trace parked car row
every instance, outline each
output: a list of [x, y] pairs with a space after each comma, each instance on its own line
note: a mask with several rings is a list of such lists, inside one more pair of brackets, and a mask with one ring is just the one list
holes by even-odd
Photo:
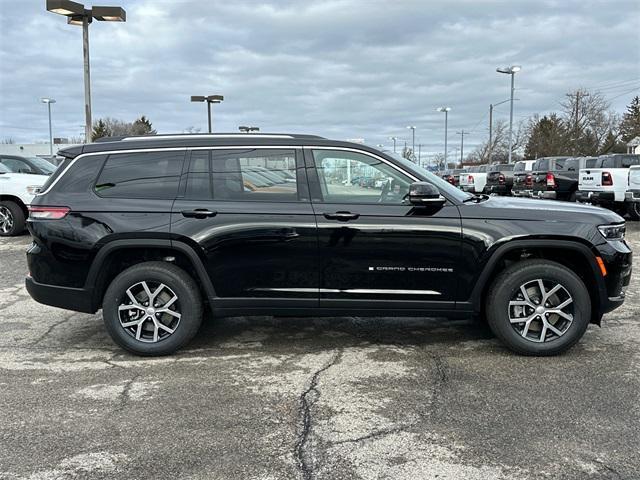
[[537, 198], [596, 204], [623, 214], [628, 213], [634, 221], [640, 219], [640, 154], [610, 154], [596, 157], [578, 157], [558, 156], [520, 161], [513, 164], [495, 164], [468, 167], [464, 169], [441, 172], [440, 176], [454, 185], [465, 191], [477, 194], [485, 194], [508, 195], [526, 198]]

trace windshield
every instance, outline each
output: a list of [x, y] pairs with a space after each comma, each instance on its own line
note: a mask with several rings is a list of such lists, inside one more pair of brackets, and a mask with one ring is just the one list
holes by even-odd
[[0, 173], [10, 173], [11, 171], [11, 170], [2, 164], [0, 162]]
[[410, 172], [414, 172], [423, 177], [438, 188], [443, 193], [459, 202], [461, 202], [474, 197], [474, 195], [462, 191], [436, 175], [422, 167], [404, 158], [397, 153], [389, 152], [384, 152], [389, 156], [393, 158], [403, 167]]
[[46, 174], [52, 174], [57, 168], [50, 162], [44, 159], [37, 157], [27, 157], [28, 161], [32, 163]]

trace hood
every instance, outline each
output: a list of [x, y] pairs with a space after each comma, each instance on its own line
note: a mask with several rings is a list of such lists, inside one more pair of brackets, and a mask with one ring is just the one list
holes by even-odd
[[524, 198], [491, 196], [488, 200], [472, 205], [479, 208], [471, 215], [476, 216], [480, 215], [484, 218], [541, 221], [562, 221], [595, 224], [599, 225], [624, 222], [623, 218], [611, 211], [600, 207], [576, 203], [550, 200], [541, 200]]

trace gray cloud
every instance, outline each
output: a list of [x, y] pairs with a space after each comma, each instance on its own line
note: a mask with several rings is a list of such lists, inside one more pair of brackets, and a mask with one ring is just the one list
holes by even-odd
[[[450, 105], [450, 151], [459, 141], [454, 132], [462, 128], [473, 131], [465, 140], [470, 149], [486, 135], [488, 105], [509, 97], [508, 77], [494, 72], [497, 65], [516, 63], [524, 65], [517, 77], [516, 119], [556, 109], [566, 92], [581, 86], [601, 89], [619, 112], [640, 88], [640, 4], [636, 1], [556, 1], [538, 2], [468, 1], [409, 1], [239, 2], [170, 0], [119, 0], [127, 11], [127, 24], [94, 22], [91, 27], [93, 117], [109, 116], [130, 120], [145, 113], [160, 132], [178, 132], [189, 126], [206, 127], [205, 105], [189, 103], [189, 95], [223, 93], [226, 100], [213, 111], [216, 131], [235, 131], [239, 124], [259, 125], [264, 130], [314, 133], [337, 138], [365, 138], [369, 144], [390, 143], [387, 136], [396, 135], [411, 140], [406, 125], [416, 125], [418, 142], [424, 144], [423, 151], [441, 151], [444, 133], [443, 118], [434, 108], [443, 104]], [[0, 138], [11, 136], [22, 142], [47, 138], [46, 107], [38, 102], [41, 96], [54, 96], [55, 136], [79, 135], [83, 124], [81, 28], [67, 25], [64, 18], [45, 11], [44, 0], [0, 1]], [[496, 109], [496, 118], [508, 117], [507, 104]]]

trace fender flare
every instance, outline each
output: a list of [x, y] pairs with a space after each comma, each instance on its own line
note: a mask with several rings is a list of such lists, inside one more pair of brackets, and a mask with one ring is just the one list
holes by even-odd
[[[548, 248], [572, 250], [581, 254], [585, 259], [590, 267], [595, 279], [599, 298], [597, 299], [600, 306], [606, 301], [606, 286], [595, 259], [596, 255], [588, 246], [578, 241], [570, 240], [554, 240], [551, 246], [549, 240], [539, 240], [531, 239], [529, 240], [514, 240], [503, 244], [496, 248], [486, 263], [475, 284], [470, 297], [470, 302], [476, 311], [482, 310], [482, 293], [490, 279], [496, 268], [497, 264], [507, 253], [516, 249], [529, 248]], [[592, 308], [597, 307], [593, 304]]]
[[130, 248], [156, 247], [177, 250], [186, 255], [195, 270], [209, 300], [217, 296], [210, 278], [203, 264], [202, 260], [194, 249], [190, 246], [183, 242], [174, 240], [153, 238], [122, 239], [110, 241], [102, 246], [98, 251], [93, 261], [86, 279], [84, 289], [89, 292], [91, 292], [93, 305], [97, 306], [100, 300], [95, 297], [95, 290], [96, 282], [106, 259], [113, 252]]

